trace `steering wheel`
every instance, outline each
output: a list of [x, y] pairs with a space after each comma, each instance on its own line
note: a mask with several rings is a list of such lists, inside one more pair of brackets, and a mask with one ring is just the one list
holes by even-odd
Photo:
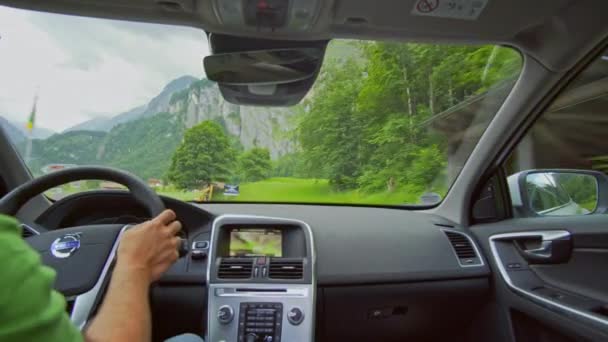
[[[43, 263], [57, 271], [55, 288], [69, 299], [75, 299], [71, 317], [72, 322], [82, 330], [101, 299], [102, 290], [108, 283], [120, 236], [130, 225], [106, 224], [64, 228], [50, 231], [29, 237], [25, 240], [40, 253]], [[139, 204], [143, 206], [152, 217], [161, 213], [165, 207], [159, 196], [142, 181], [130, 173], [108, 167], [76, 167], [54, 172], [34, 179], [16, 188], [0, 200], [0, 213], [13, 216], [29, 199], [54, 187], [71, 182], [85, 180], [98, 180], [111, 181], [126, 186]]]

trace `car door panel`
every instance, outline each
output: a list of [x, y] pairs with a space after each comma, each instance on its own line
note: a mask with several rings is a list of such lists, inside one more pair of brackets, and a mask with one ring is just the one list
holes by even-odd
[[[492, 270], [495, 283], [496, 297], [501, 313], [509, 317], [513, 339], [517, 341], [550, 341], [562, 339], [573, 340], [608, 341], [608, 271], [608, 215], [587, 215], [564, 217], [543, 217], [512, 219], [495, 223], [475, 225], [469, 228], [485, 252]], [[526, 250], [538, 251], [541, 255], [548, 250], [542, 240], [551, 240], [557, 238], [561, 238], [560, 247], [565, 238], [570, 239], [569, 250], [565, 259], [547, 263], [530, 258]], [[524, 339], [524, 336], [536, 336], [536, 339]]]
[[608, 303], [608, 244], [606, 249], [592, 248], [575, 248], [568, 263], [557, 265], [534, 265], [533, 269], [537, 276], [542, 279], [545, 283], [558, 287], [570, 292], [580, 294], [590, 298], [596, 298], [604, 303]]

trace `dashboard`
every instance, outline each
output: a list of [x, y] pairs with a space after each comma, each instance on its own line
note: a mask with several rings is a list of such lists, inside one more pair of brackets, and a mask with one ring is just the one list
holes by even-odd
[[[197, 204], [163, 198], [166, 206], [176, 212], [184, 227], [183, 237], [188, 240], [190, 252], [173, 266], [152, 290], [154, 339], [160, 341], [177, 333], [191, 332], [210, 337], [212, 341], [301, 341], [370, 340], [397, 341], [406, 339], [431, 340], [436, 335], [435, 322], [441, 320], [443, 329], [453, 329], [455, 342], [468, 333], [461, 329], [481, 311], [489, 295], [490, 270], [475, 241], [464, 231], [441, 218], [427, 213], [397, 209], [341, 206], [213, 203]], [[97, 192], [72, 195], [60, 200], [35, 222], [50, 229], [124, 220], [146, 220], [145, 212], [124, 192]], [[274, 321], [261, 321], [269, 326], [255, 326], [258, 312], [274, 313]], [[301, 323], [294, 324], [289, 320], [294, 317], [305, 317]]]

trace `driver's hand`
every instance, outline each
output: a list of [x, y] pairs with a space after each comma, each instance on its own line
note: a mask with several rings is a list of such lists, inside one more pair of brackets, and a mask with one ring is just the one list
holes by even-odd
[[117, 268], [131, 272], [135, 275], [143, 275], [149, 283], [156, 281], [178, 258], [178, 247], [181, 240], [175, 235], [181, 230], [182, 224], [176, 220], [176, 214], [171, 210], [166, 210], [153, 219], [145, 222], [127, 230], [123, 234], [117, 252]]

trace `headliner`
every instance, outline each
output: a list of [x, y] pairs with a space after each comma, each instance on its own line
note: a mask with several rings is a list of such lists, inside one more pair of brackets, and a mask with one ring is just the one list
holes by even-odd
[[426, 41], [479, 44], [484, 43], [493, 43], [509, 45], [517, 48], [552, 71], [564, 71], [569, 69], [608, 34], [608, 23], [602, 15], [608, 11], [608, 0], [489, 0], [480, 17], [474, 21], [414, 16], [410, 14], [416, 0], [322, 0], [321, 13], [312, 29], [308, 32], [288, 35], [273, 33], [245, 32], [224, 27], [219, 22], [211, 6], [212, 0], [169, 0], [180, 5], [181, 10], [168, 10], [159, 4], [160, 0], [0, 0], [0, 4], [19, 8], [96, 17], [180, 25], [202, 28], [206, 31], [242, 36], [283, 39], [308, 40], [342, 38], [371, 39], [375, 40]]

